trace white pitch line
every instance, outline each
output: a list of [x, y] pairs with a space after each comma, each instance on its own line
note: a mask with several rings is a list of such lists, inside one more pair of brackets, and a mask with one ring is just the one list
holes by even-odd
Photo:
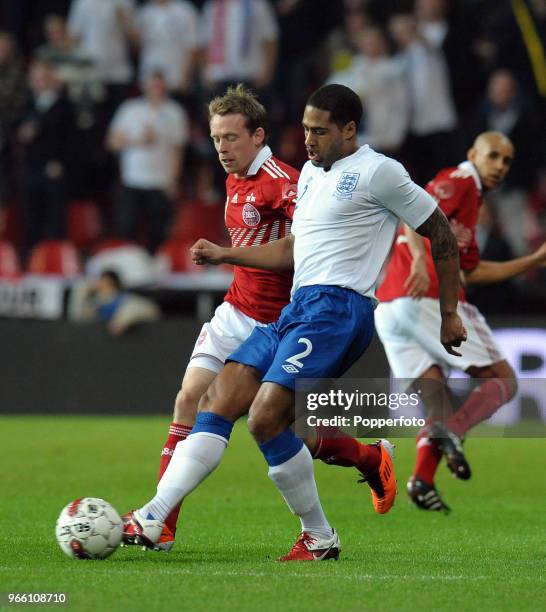
[[[286, 577], [327, 579], [364, 582], [368, 581], [463, 581], [467, 582], [502, 579], [501, 576], [442, 575], [389, 575], [318, 573], [286, 571], [279, 569], [279, 571], [271, 572], [262, 572], [227, 570], [223, 571], [218, 570], [206, 572], [208, 576], [217, 576], [282, 579]], [[166, 568], [138, 568], [133, 566], [128, 571], [132, 574], [149, 574], [190, 575], [201, 576], [202, 572], [197, 569], [192, 570], [169, 564]], [[539, 574], [534, 576], [520, 576], [517, 581], [522, 582], [532, 581], [533, 583], [544, 582], [545, 578]], [[5, 567], [0, 567], [0, 571], [28, 571], [28, 567]], [[100, 568], [112, 573], [126, 568], [109, 566], [108, 568]], [[125, 573], [123, 570], [119, 574]]]
[[257, 577], [280, 578], [286, 576], [306, 578], [318, 578], [323, 579], [328, 578], [336, 580], [341, 579], [355, 581], [370, 581], [383, 580], [387, 581], [408, 580], [422, 580], [426, 581], [433, 580], [471, 580], [475, 581], [488, 579], [488, 576], [466, 576], [462, 575], [444, 576], [428, 576], [424, 575], [420, 576], [406, 575], [387, 575], [381, 576], [366, 574], [358, 574], [350, 575], [344, 574], [340, 575], [336, 574], [287, 572], [281, 570], [277, 573], [267, 572], [246, 572], [228, 571], [224, 572], [218, 571], [207, 573], [215, 575], [242, 576]]
[[[224, 571], [216, 570], [214, 571], [207, 571], [207, 576], [215, 576], [273, 578], [281, 579], [285, 577], [329, 579], [337, 580], [342, 579], [348, 581], [373, 581], [382, 580], [386, 581], [407, 580], [413, 581], [418, 580], [424, 581], [437, 580], [455, 581], [459, 580], [470, 581], [476, 581], [487, 580], [490, 576], [446, 575], [448, 576], [434, 575], [382, 575], [360, 574], [315, 573], [289, 572], [281, 570], [277, 572], [259, 572], [227, 570]], [[154, 568], [153, 570], [136, 568], [131, 570], [131, 573], [138, 573], [149, 574], [149, 572], [167, 574], [200, 575], [200, 571], [174, 567], [162, 569]]]

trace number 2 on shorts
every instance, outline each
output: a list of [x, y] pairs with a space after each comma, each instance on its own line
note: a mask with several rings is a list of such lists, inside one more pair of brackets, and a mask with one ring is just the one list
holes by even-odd
[[306, 347], [304, 351], [300, 353], [294, 355], [286, 359], [286, 363], [287, 362], [301, 369], [305, 365], [299, 360], [308, 356], [312, 352], [313, 348], [312, 342], [306, 338], [301, 338], [297, 340], [299, 344], [304, 344]]

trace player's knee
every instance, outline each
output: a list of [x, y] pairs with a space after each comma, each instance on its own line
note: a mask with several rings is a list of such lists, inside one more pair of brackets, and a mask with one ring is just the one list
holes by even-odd
[[258, 416], [252, 417], [249, 416], [248, 423], [248, 429], [250, 433], [258, 443], [262, 443], [269, 438], [269, 424], [263, 419]]
[[240, 415], [237, 410], [237, 405], [232, 405], [226, 399], [221, 392], [222, 387], [215, 380], [202, 395], [199, 401], [197, 412], [208, 412], [216, 414], [234, 422]]
[[468, 372], [472, 375], [478, 378], [487, 379], [497, 379], [504, 389], [505, 402], [509, 401], [516, 395], [518, 388], [518, 384], [515, 372], [511, 366], [505, 359], [499, 362], [485, 368], [481, 368], [474, 372]]
[[491, 377], [501, 380], [506, 394], [506, 401], [511, 400], [515, 395], [517, 393], [518, 385], [515, 373], [510, 364], [505, 360], [493, 365], [492, 367]]
[[259, 444], [265, 442], [274, 437], [274, 425], [269, 417], [257, 411], [250, 409], [247, 425], [250, 433]]
[[198, 412], [212, 412], [233, 421], [248, 413], [250, 406], [260, 387], [260, 374], [253, 368], [236, 363], [230, 361], [203, 394], [199, 402]]
[[508, 394], [507, 401], [510, 401], [516, 394], [518, 390], [518, 384], [517, 379], [513, 370], [509, 365], [509, 369], [508, 376], [503, 379], [507, 389]]

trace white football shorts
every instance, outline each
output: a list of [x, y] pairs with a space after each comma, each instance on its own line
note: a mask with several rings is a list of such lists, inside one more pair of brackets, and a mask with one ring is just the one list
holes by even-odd
[[245, 341], [256, 326], [263, 326], [267, 325], [244, 314], [231, 304], [224, 301], [215, 311], [213, 318], [204, 324], [195, 345], [187, 368], [197, 367], [204, 368], [218, 374], [222, 369], [227, 357]]
[[451, 369], [466, 370], [471, 366], [484, 367], [505, 359], [486, 321], [476, 307], [464, 302], [459, 302], [457, 311], [467, 331], [468, 339], [456, 351], [462, 353], [461, 357], [453, 356], [446, 352], [440, 341], [441, 318], [439, 300], [430, 298], [413, 299], [408, 296], [388, 302], [380, 303], [375, 312], [375, 323], [377, 332], [383, 344], [393, 375], [401, 379], [416, 379], [432, 366], [437, 365], [442, 368], [445, 376], [449, 376]]

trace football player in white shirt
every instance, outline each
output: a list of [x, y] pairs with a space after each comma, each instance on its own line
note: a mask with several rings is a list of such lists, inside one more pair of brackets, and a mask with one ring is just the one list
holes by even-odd
[[123, 530], [139, 535], [141, 543], [150, 546], [159, 538], [166, 515], [217, 467], [225, 451], [235, 420], [249, 412], [248, 426], [269, 466], [269, 474], [291, 510], [301, 519], [302, 531], [292, 550], [280, 560], [322, 560], [339, 557], [340, 539], [322, 511], [314, 478], [312, 457], [306, 446], [289, 429], [294, 418], [295, 386], [297, 378], [331, 378], [341, 376], [365, 351], [373, 336], [374, 289], [381, 266], [389, 250], [399, 218], [430, 239], [440, 285], [442, 318], [441, 342], [450, 354], [467, 336], [456, 310], [459, 288], [458, 245], [446, 219], [430, 196], [413, 182], [400, 164], [357, 144], [357, 132], [363, 108], [358, 96], [349, 88], [334, 84], [320, 88], [309, 99], [302, 118], [309, 161], [304, 167], [298, 185], [298, 199], [291, 236], [263, 246], [242, 249], [223, 248], [201, 239], [191, 250], [195, 263], [229, 263], [265, 269], [295, 269], [292, 299], [276, 323], [255, 329], [247, 341], [228, 358], [226, 365], [201, 399], [197, 420], [190, 436], [178, 446], [151, 502], [130, 514]]

